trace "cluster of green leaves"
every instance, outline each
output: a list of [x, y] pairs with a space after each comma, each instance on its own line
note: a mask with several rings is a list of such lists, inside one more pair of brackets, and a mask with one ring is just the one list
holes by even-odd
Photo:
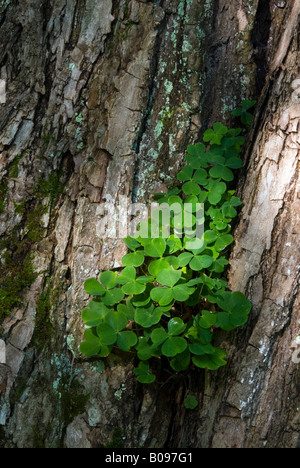
[[[189, 211], [191, 222], [185, 229], [183, 237], [178, 237], [176, 212], [172, 212], [171, 221], [166, 238], [166, 226], [159, 224], [160, 237], [141, 237], [141, 230], [135, 236], [123, 239], [130, 252], [122, 258], [124, 269], [120, 271], [108, 271], [101, 273], [99, 281], [93, 277], [85, 282], [85, 291], [93, 297], [87, 308], [83, 310], [82, 317], [86, 325], [85, 340], [80, 347], [81, 352], [88, 357], [94, 356], [107, 357], [116, 346], [124, 352], [135, 351], [141, 363], [134, 371], [140, 383], [153, 383], [157, 377], [150, 371], [150, 359], [165, 357], [175, 372], [186, 371], [191, 364], [202, 369], [216, 370], [226, 364], [226, 351], [213, 345], [214, 330], [218, 328], [229, 331], [246, 324], [252, 305], [241, 292], [229, 292], [224, 272], [228, 262], [227, 257], [228, 247], [235, 241], [231, 233], [231, 220], [237, 216], [237, 209], [242, 203], [233, 190], [228, 190], [227, 186], [234, 178], [234, 170], [242, 168], [240, 153], [245, 140], [243, 128], [231, 129], [217, 122], [213, 128], [204, 133], [204, 143], [188, 146], [186, 158], [187, 164], [178, 175], [180, 186], [157, 196], [158, 204], [178, 205], [182, 208], [181, 212]], [[199, 203], [204, 204], [204, 234], [199, 245], [199, 239], [191, 239], [188, 231], [195, 228], [199, 220]], [[246, 100], [241, 109], [234, 112], [247, 126], [250, 122], [249, 110], [255, 103]], [[153, 220], [149, 219], [147, 226], [150, 230]]]

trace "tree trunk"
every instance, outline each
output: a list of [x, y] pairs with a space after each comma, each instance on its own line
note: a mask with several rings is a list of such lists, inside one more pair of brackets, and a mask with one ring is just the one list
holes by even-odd
[[[0, 313], [7, 363], [0, 365], [0, 434], [2, 447], [140, 447], [296, 447], [299, 443], [299, 369], [298, 360], [299, 310], [299, 156], [299, 34], [297, 30], [300, 1], [250, 0], [165, 0], [151, 1], [123, 0], [42, 0], [0, 1], [0, 77], [6, 84], [6, 104], [1, 104], [0, 139]], [[218, 339], [229, 353], [229, 366], [215, 373], [196, 370], [175, 382], [161, 369], [158, 383], [147, 387], [137, 383], [133, 374], [133, 359], [116, 354], [104, 362], [94, 359], [84, 360], [78, 351], [83, 331], [81, 312], [88, 300], [82, 286], [86, 279], [108, 269], [119, 267], [125, 251], [123, 243], [99, 238], [99, 204], [106, 200], [118, 204], [119, 195], [129, 196], [134, 201], [148, 201], [150, 194], [173, 185], [187, 145], [199, 140], [204, 131], [217, 120], [231, 123], [231, 111], [245, 99], [259, 98], [254, 123], [249, 134], [244, 168], [236, 185], [245, 205], [237, 223], [229, 277], [232, 289], [244, 291], [254, 305], [249, 323], [239, 333], [220, 333]], [[194, 393], [201, 403], [194, 412], [185, 410], [182, 403], [187, 393]]]

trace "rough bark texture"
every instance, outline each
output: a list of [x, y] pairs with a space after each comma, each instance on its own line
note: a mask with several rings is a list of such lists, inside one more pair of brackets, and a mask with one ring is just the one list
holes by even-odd
[[[11, 297], [4, 297], [3, 304], [10, 304], [10, 316], [1, 308], [3, 338], [6, 342], [7, 364], [0, 366], [0, 433], [3, 447], [100, 447], [122, 443], [125, 447], [296, 447], [299, 442], [299, 366], [292, 361], [299, 329], [299, 267], [300, 263], [299, 128], [300, 107], [298, 93], [299, 36], [297, 31], [299, 0], [286, 2], [254, 0], [174, 0], [148, 1], [126, 0], [42, 0], [0, 1], [0, 77], [7, 82], [7, 103], [1, 104], [0, 137], [0, 288], [10, 291]], [[116, 355], [105, 366], [97, 360], [84, 361], [77, 352], [83, 331], [80, 313], [87, 301], [82, 282], [100, 271], [118, 266], [125, 251], [122, 242], [101, 240], [99, 236], [99, 204], [105, 200], [117, 203], [120, 195], [130, 196], [134, 201], [147, 200], [150, 194], [173, 184], [187, 144], [196, 141], [210, 124], [221, 119], [230, 123], [230, 111], [241, 103], [242, 99], [258, 97], [261, 91], [255, 122], [249, 136], [244, 169], [237, 184], [245, 205], [236, 229], [236, 242], [231, 261], [230, 282], [233, 289], [245, 291], [254, 305], [249, 324], [238, 333], [221, 333], [218, 339], [229, 352], [229, 365], [218, 373], [191, 372], [189, 376], [174, 382], [160, 369], [160, 383], [147, 388], [135, 382], [132, 359]], [[200, 399], [199, 408], [193, 412], [184, 410], [182, 402], [188, 390]], [[14, 286], [9, 286], [9, 275], [14, 277]]]

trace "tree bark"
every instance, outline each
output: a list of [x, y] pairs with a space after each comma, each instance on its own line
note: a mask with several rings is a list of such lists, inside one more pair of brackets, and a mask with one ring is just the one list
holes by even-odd
[[[6, 364], [0, 364], [0, 437], [2, 447], [46, 447], [89, 448], [110, 446], [139, 447], [272, 447], [293, 448], [299, 446], [299, 366], [297, 362], [299, 327], [299, 123], [300, 112], [299, 87], [299, 1], [224, 0], [165, 0], [151, 1], [123, 0], [44, 0], [0, 1], [0, 78], [6, 82], [6, 104], [1, 104], [0, 137], [0, 285], [2, 336], [6, 344]], [[123, 243], [99, 238], [99, 206], [104, 200], [118, 204], [119, 196], [128, 196], [134, 201], [148, 201], [150, 194], [173, 186], [188, 144], [198, 141], [205, 130], [218, 119], [232, 124], [231, 111], [245, 99], [258, 98], [255, 120], [247, 139], [244, 168], [236, 185], [245, 204], [235, 230], [236, 243], [232, 253], [229, 277], [232, 289], [245, 292], [254, 305], [249, 323], [237, 333], [220, 333], [217, 340], [229, 351], [229, 366], [215, 373], [192, 370], [188, 375], [171, 381], [163, 368], [158, 370], [160, 383], [148, 387], [137, 383], [133, 374], [134, 359], [117, 354], [105, 361], [83, 359], [78, 350], [84, 330], [80, 314], [88, 299], [83, 289], [84, 280], [104, 270], [119, 267], [125, 251]], [[194, 393], [201, 403], [194, 412], [185, 410], [182, 403], [187, 393]]]

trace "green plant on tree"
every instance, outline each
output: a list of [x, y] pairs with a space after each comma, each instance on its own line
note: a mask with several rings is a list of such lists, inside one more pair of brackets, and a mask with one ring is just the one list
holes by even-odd
[[[170, 190], [165, 194], [156, 194], [159, 205], [179, 206], [181, 210], [171, 212], [171, 222], [166, 236], [166, 227], [162, 223], [157, 225], [159, 236], [151, 237], [142, 236], [142, 226], [135, 236], [123, 239], [130, 252], [121, 259], [125, 268], [120, 271], [106, 271], [101, 274], [99, 282], [96, 278], [87, 279], [84, 286], [86, 293], [94, 297], [81, 315], [86, 325], [85, 340], [80, 346], [80, 352], [88, 357], [96, 356], [107, 357], [115, 347], [125, 352], [135, 351], [140, 361], [134, 372], [141, 383], [153, 383], [156, 379], [150, 368], [150, 360], [166, 358], [175, 373], [188, 370], [191, 365], [203, 369], [216, 370], [225, 365], [226, 351], [213, 345], [214, 330], [219, 329], [231, 331], [246, 324], [252, 305], [241, 292], [229, 292], [224, 271], [229, 263], [227, 259], [228, 248], [234, 241], [231, 224], [243, 202], [226, 186], [234, 180], [234, 170], [242, 168], [241, 149], [245, 141], [245, 127], [251, 123], [252, 117], [249, 111], [256, 103], [252, 101], [244, 101], [241, 109], [232, 112], [235, 117], [241, 117], [243, 128], [229, 129], [219, 122], [204, 133], [204, 143], [188, 146], [186, 158], [187, 163], [178, 176], [179, 186]], [[188, 236], [199, 222], [199, 204], [204, 205], [204, 233], [201, 240]], [[181, 237], [177, 236], [179, 219], [187, 213], [190, 221]], [[154, 220], [149, 218], [145, 231], [153, 229]]]

